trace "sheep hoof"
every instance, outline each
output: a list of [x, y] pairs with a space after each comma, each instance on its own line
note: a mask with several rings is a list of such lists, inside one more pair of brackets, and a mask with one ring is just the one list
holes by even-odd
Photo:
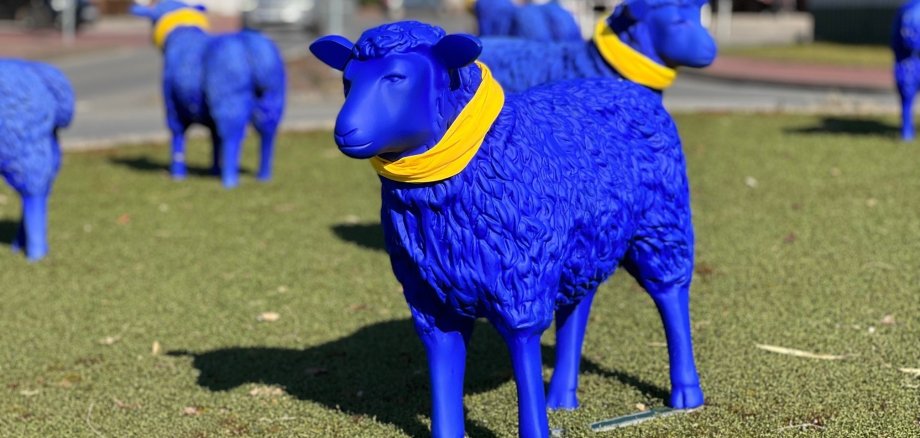
[[547, 395], [547, 408], [550, 410], [573, 410], [577, 409], [579, 404], [576, 395], [574, 391], [567, 391], [563, 394], [559, 394], [551, 393]]
[[675, 409], [691, 409], [703, 405], [704, 401], [703, 393], [698, 383], [694, 385], [677, 385], [672, 388], [669, 406]]
[[171, 169], [171, 175], [172, 179], [177, 180], [182, 180], [186, 179], [187, 175], [187, 171], [184, 167], [180, 169], [175, 167]]
[[33, 251], [28, 253], [27, 258], [28, 262], [35, 262], [39, 261], [44, 258], [47, 254], [47, 249], [38, 251], [40, 250]]

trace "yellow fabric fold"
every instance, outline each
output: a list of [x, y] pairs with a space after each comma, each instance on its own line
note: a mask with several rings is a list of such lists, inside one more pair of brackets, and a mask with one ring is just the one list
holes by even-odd
[[594, 41], [601, 55], [607, 63], [619, 72], [622, 76], [631, 81], [658, 90], [662, 90], [670, 86], [676, 78], [676, 70], [660, 64], [654, 61], [621, 41], [616, 33], [607, 25], [606, 20], [602, 19], [597, 24], [594, 35]]
[[408, 183], [426, 183], [444, 180], [456, 175], [466, 167], [478, 151], [490, 129], [502, 110], [505, 99], [503, 89], [494, 78], [486, 65], [477, 61], [476, 63], [482, 71], [482, 81], [471, 99], [448, 129], [441, 140], [430, 149], [421, 154], [404, 157], [395, 161], [388, 161], [378, 156], [372, 157], [370, 162], [379, 175], [391, 180]]
[[153, 34], [153, 42], [157, 47], [162, 49], [170, 33], [177, 28], [184, 26], [197, 27], [206, 31], [210, 29], [209, 21], [206, 15], [202, 12], [192, 8], [182, 8], [166, 14], [161, 17], [155, 24]]

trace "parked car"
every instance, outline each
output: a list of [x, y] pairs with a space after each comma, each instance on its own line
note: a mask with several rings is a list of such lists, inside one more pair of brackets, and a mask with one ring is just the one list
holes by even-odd
[[[8, 0], [0, 3], [0, 20], [15, 20], [29, 27], [49, 27], [53, 26], [60, 27], [63, 22], [63, 15], [68, 4], [67, 0]], [[75, 0], [77, 8], [77, 20], [76, 24], [78, 28], [83, 25], [95, 21], [99, 15], [99, 10], [92, 0]]]
[[323, 17], [323, 6], [319, 3], [326, 3], [322, 0], [246, 0], [243, 5], [242, 12], [243, 26], [254, 29], [262, 29], [272, 27], [282, 27], [302, 29], [314, 33], [320, 33]]

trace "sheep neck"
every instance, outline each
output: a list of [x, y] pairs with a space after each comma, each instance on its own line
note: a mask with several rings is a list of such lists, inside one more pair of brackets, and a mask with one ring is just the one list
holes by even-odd
[[370, 162], [379, 175], [394, 181], [418, 184], [441, 181], [457, 175], [467, 166], [481, 146], [487, 134], [503, 108], [504, 102], [504, 92], [485, 64], [477, 62], [482, 78], [476, 91], [447, 129], [442, 138], [432, 147], [423, 153], [404, 157], [394, 161], [390, 161], [378, 156], [371, 158]]
[[153, 42], [158, 48], [163, 49], [170, 34], [178, 28], [183, 27], [192, 27], [207, 31], [210, 27], [207, 16], [202, 12], [192, 8], [182, 8], [164, 15], [156, 22], [153, 33]]
[[606, 20], [600, 20], [596, 26], [593, 41], [604, 60], [626, 79], [656, 90], [662, 90], [670, 86], [676, 78], [676, 71], [658, 62], [621, 40], [620, 36], [608, 24]]

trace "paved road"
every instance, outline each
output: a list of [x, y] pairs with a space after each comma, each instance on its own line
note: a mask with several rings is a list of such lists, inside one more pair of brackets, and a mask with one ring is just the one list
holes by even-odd
[[[62, 144], [69, 149], [98, 147], [120, 142], [167, 138], [159, 86], [161, 55], [151, 46], [58, 59], [54, 62], [71, 77], [78, 96], [78, 113], [73, 126], [62, 133]], [[780, 110], [852, 112], [893, 112], [897, 110], [894, 92], [881, 93], [827, 90], [717, 81], [683, 73], [674, 86], [666, 93], [665, 104], [671, 111], [728, 110], [772, 111]], [[290, 99], [283, 127], [290, 129], [329, 126], [342, 101], [321, 102], [294, 94]], [[306, 55], [306, 38], [300, 34], [275, 35], [287, 57]]]

